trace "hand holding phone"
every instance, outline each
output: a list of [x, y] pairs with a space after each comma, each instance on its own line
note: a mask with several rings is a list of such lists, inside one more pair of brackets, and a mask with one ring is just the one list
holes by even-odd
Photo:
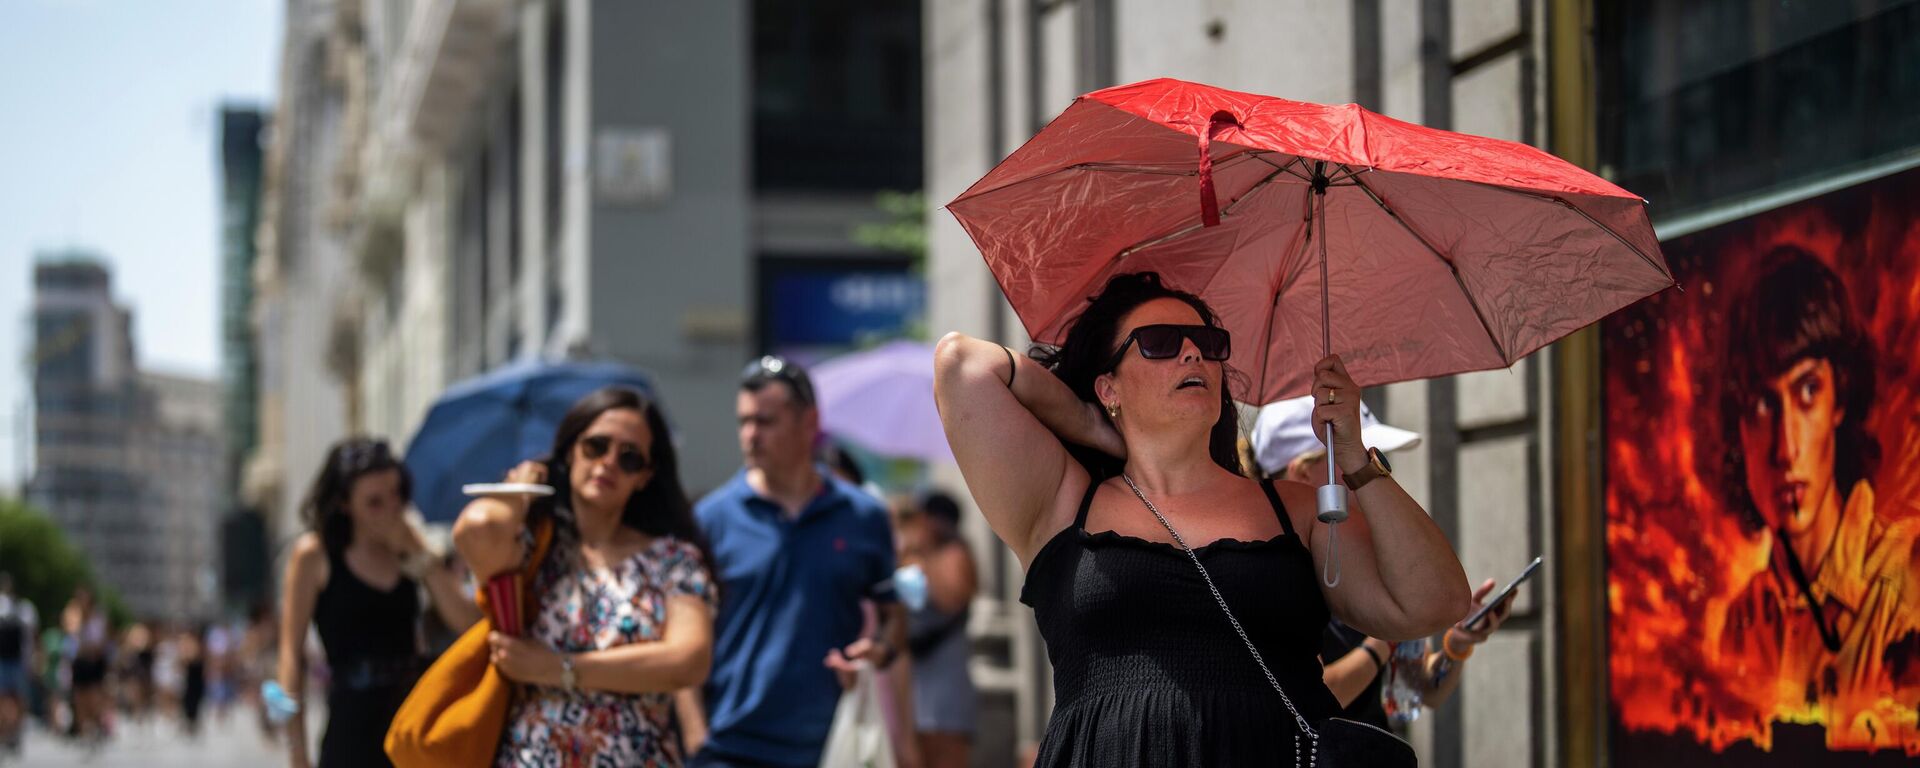
[[1516, 589], [1531, 577], [1543, 561], [1542, 557], [1536, 556], [1515, 579], [1510, 582], [1491, 599], [1483, 603], [1479, 609], [1460, 622], [1460, 626], [1471, 630], [1477, 628], [1493, 610], [1512, 597]]

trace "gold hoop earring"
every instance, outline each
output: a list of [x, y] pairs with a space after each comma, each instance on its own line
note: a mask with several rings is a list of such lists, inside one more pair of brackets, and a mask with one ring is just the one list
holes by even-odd
[[1106, 411], [1109, 416], [1110, 420], [1118, 420], [1120, 413], [1120, 405], [1117, 403], [1108, 403], [1105, 407]]

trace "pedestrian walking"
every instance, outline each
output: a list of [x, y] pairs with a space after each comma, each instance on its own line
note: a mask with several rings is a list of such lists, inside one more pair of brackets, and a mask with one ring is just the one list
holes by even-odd
[[240, 658], [237, 665], [242, 677], [236, 684], [249, 706], [253, 709], [261, 737], [270, 742], [276, 739], [277, 730], [269, 714], [264, 697], [260, 693], [260, 684], [273, 679], [277, 665], [276, 655], [278, 644], [277, 626], [271, 603], [262, 597], [250, 607], [246, 626], [240, 646]]
[[927, 768], [963, 768], [970, 765], [971, 745], [976, 728], [978, 695], [969, 671], [971, 647], [967, 631], [971, 603], [979, 587], [975, 557], [958, 530], [960, 509], [954, 498], [936, 490], [924, 493], [897, 521], [900, 566], [918, 566], [926, 577], [927, 595], [923, 605], [910, 608], [908, 623], [908, 650], [912, 660], [913, 708], [916, 720], [913, 729]]
[[146, 722], [154, 711], [154, 695], [153, 676], [156, 639], [150, 626], [143, 622], [136, 622], [122, 633], [115, 665], [120, 708], [130, 723]]
[[489, 577], [521, 567], [534, 537], [529, 522], [552, 520], [552, 541], [528, 590], [537, 605], [523, 637], [491, 633], [491, 664], [516, 686], [493, 764], [505, 767], [564, 765], [681, 765], [680, 738], [671, 718], [673, 692], [704, 680], [712, 657], [712, 616], [717, 598], [706, 549], [681, 481], [673, 437], [658, 406], [634, 390], [608, 386], [576, 402], [559, 423], [549, 460], [524, 462], [508, 472], [507, 482], [547, 484], [554, 493], [531, 503], [524, 493], [487, 497], [471, 502], [454, 526], [454, 542], [473, 573]]
[[21, 738], [31, 693], [32, 665], [38, 626], [38, 614], [32, 602], [15, 593], [11, 574], [0, 572], [0, 752], [17, 755], [21, 749]]
[[65, 637], [65, 674], [71, 718], [68, 731], [70, 737], [98, 744], [110, 737], [112, 701], [108, 690], [111, 647], [108, 618], [103, 607], [99, 605], [91, 589], [83, 585], [77, 586], [63, 614], [61, 622]]
[[202, 640], [203, 634], [190, 626], [181, 633], [179, 640], [179, 662], [182, 672], [182, 690], [180, 702], [182, 732], [189, 738], [198, 738], [201, 714], [205, 703], [208, 685], [206, 643]]
[[[717, 620], [713, 672], [703, 689], [684, 694], [680, 711], [689, 722], [694, 766], [818, 766], [843, 687], [864, 663], [885, 671], [906, 645], [906, 614], [890, 588], [897, 555], [885, 502], [839, 478], [813, 460], [820, 419], [812, 382], [800, 365], [769, 355], [746, 367], [736, 399], [739, 439], [746, 465], [731, 481], [702, 499], [695, 512], [712, 545], [723, 596]], [[894, 744], [897, 765], [919, 766], [919, 751], [913, 739]], [[895, 722], [912, 723], [911, 696], [895, 698]], [[863, 600], [879, 609], [873, 632], [865, 635]], [[898, 689], [909, 690], [909, 667], [901, 665]]]
[[[303, 701], [307, 672], [302, 651], [310, 626], [318, 631], [330, 673], [327, 691], [328, 719], [318, 752], [320, 766], [377, 766], [389, 764], [383, 745], [389, 722], [423, 667], [421, 586], [423, 582], [439, 620], [463, 628], [478, 620], [479, 610], [447, 569], [439, 567], [403, 514], [410, 498], [407, 470], [384, 440], [352, 437], [332, 446], [301, 507], [307, 530], [295, 541], [286, 570], [281, 607], [279, 685], [297, 702]], [[287, 722], [290, 765], [301, 768], [310, 765], [304, 706]]]
[[1321, 680], [1319, 633], [1330, 613], [1373, 635], [1405, 640], [1438, 631], [1465, 615], [1469, 599], [1460, 563], [1441, 532], [1363, 442], [1359, 426], [1359, 390], [1336, 355], [1313, 367], [1314, 423], [1333, 424], [1334, 454], [1358, 500], [1340, 538], [1341, 581], [1325, 588], [1320, 568], [1332, 555], [1329, 528], [1316, 519], [1316, 489], [1295, 482], [1256, 482], [1239, 473], [1236, 409], [1229, 394], [1231, 339], [1201, 298], [1164, 285], [1153, 272], [1114, 276], [1070, 326], [1059, 348], [1039, 350], [1044, 362], [956, 332], [942, 339], [936, 350], [936, 397], [958, 465], [988, 523], [1028, 569], [1022, 600], [1033, 607], [1054, 668], [1055, 705], [1039, 750], [1039, 766], [1264, 765], [1311, 762], [1327, 736], [1338, 704]]

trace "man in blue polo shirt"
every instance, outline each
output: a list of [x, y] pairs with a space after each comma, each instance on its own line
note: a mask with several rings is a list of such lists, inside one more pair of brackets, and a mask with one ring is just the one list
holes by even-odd
[[[887, 509], [879, 500], [819, 469], [812, 456], [820, 425], [812, 385], [803, 369], [779, 357], [764, 357], [746, 367], [736, 402], [744, 470], [698, 503], [695, 513], [711, 542], [723, 600], [716, 619], [713, 669], [701, 692], [702, 706], [681, 706], [681, 716], [690, 721], [703, 709], [707, 723], [687, 724], [693, 766], [807, 768], [818, 766], [845, 676], [859, 659], [886, 670], [905, 643], [905, 612], [888, 587], [895, 567], [895, 548]], [[875, 602], [880, 619], [874, 637], [863, 637], [863, 599]], [[917, 749], [910, 738], [894, 746], [900, 764], [919, 765]], [[898, 722], [911, 723], [910, 697], [900, 697]]]

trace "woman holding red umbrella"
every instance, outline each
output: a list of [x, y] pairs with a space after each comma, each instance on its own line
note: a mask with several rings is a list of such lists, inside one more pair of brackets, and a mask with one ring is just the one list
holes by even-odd
[[1360, 391], [1337, 356], [1321, 360], [1312, 375], [1316, 423], [1334, 426], [1333, 454], [1357, 500], [1343, 536], [1342, 581], [1326, 588], [1317, 573], [1332, 555], [1329, 528], [1315, 519], [1315, 488], [1287, 481], [1255, 482], [1238, 471], [1236, 414], [1229, 392], [1231, 341], [1207, 303], [1146, 273], [1115, 276], [1070, 326], [1061, 345], [1034, 360], [985, 341], [949, 333], [936, 349], [936, 397], [956, 460], [989, 524], [1028, 569], [1021, 600], [1033, 607], [1055, 669], [1056, 705], [1039, 752], [1038, 766], [1235, 765], [1311, 764], [1316, 746], [1308, 725], [1333, 715], [1339, 707], [1320, 679], [1319, 633], [1329, 613], [1373, 636], [1404, 640], [1440, 631], [1466, 615], [1470, 598], [1463, 570], [1444, 535], [1395, 481], [1380, 455], [1360, 443]]

